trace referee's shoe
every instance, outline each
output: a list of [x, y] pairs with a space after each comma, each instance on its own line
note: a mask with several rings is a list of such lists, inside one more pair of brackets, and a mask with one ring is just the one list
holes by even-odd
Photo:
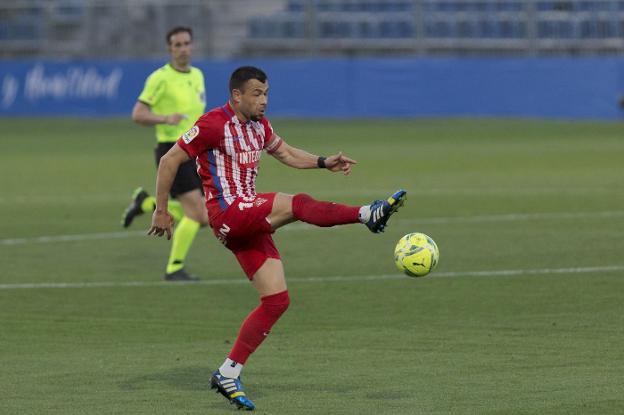
[[188, 282], [199, 281], [200, 278], [191, 274], [187, 273], [183, 268], [178, 270], [171, 273], [165, 273], [164, 278], [165, 281], [171, 281]]
[[134, 190], [132, 197], [132, 200], [130, 204], [123, 213], [121, 222], [123, 227], [128, 228], [136, 216], [140, 216], [144, 213], [141, 206], [144, 200], [149, 196], [147, 192], [141, 187]]

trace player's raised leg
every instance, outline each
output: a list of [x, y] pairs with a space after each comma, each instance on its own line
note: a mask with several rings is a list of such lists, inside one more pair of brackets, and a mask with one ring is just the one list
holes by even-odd
[[368, 211], [361, 214], [361, 219], [371, 232], [376, 233], [383, 232], [391, 215], [398, 211], [398, 210], [404, 203], [406, 199], [406, 190], [400, 189], [384, 200], [376, 200], [370, 205], [368, 205]]
[[317, 200], [306, 194], [291, 195], [280, 193], [276, 194], [273, 204], [273, 210], [268, 218], [274, 230], [280, 227], [297, 220], [323, 227], [363, 222], [373, 233], [383, 232], [391, 215], [404, 203], [406, 196], [406, 190], [398, 190], [385, 200], [376, 200], [369, 205], [359, 206], [351, 206], [330, 202]]
[[227, 358], [220, 368], [213, 373], [211, 379], [211, 388], [215, 389], [240, 409], [254, 410], [256, 405], [247, 397], [240, 380], [240, 373], [249, 356], [256, 350], [269, 334], [272, 328], [290, 304], [283, 268], [281, 260], [269, 257], [252, 277], [252, 282], [260, 297], [260, 305], [248, 315], [241, 327], [234, 345]]

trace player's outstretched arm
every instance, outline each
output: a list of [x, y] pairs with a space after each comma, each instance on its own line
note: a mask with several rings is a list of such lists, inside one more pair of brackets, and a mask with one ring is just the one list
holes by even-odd
[[156, 206], [153, 214], [151, 227], [148, 231], [148, 235], [162, 236], [166, 233], [167, 239], [171, 239], [173, 223], [173, 218], [168, 212], [168, 198], [171, 187], [180, 165], [190, 158], [176, 143], [160, 160], [158, 169], [156, 185]]
[[358, 162], [340, 153], [325, 157], [311, 154], [304, 150], [290, 146], [285, 142], [282, 143], [271, 155], [288, 166], [301, 169], [320, 168], [324, 167], [333, 172], [341, 171], [346, 175], [350, 173], [353, 164]]
[[324, 161], [325, 167], [331, 171], [335, 172], [342, 171], [346, 175], [350, 174], [352, 167], [352, 165], [358, 163], [355, 160], [343, 155], [341, 151], [340, 153], [326, 157]]
[[167, 115], [159, 115], [152, 112], [150, 106], [140, 101], [137, 101], [132, 112], [132, 118], [134, 122], [142, 125], [149, 126], [159, 124], [178, 125], [182, 119], [187, 117], [183, 114], [175, 113]]

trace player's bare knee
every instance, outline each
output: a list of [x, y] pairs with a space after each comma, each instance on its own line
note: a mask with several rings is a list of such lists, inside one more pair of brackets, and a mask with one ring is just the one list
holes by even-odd
[[277, 193], [275, 197], [274, 204], [274, 209], [280, 212], [287, 214], [292, 213], [293, 195], [282, 193]]
[[277, 193], [274, 198], [273, 203], [271, 214], [268, 218], [274, 229], [276, 229], [284, 225], [293, 221], [294, 219], [292, 211], [292, 203], [293, 196], [288, 194], [281, 193]]

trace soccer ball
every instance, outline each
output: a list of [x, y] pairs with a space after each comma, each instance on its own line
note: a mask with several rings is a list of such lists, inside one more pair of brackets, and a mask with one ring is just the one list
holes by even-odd
[[437, 266], [439, 258], [439, 251], [437, 246], [433, 239], [422, 233], [410, 233], [401, 238], [398, 242], [395, 248], [394, 255], [395, 262], [398, 269], [407, 275], [413, 277], [421, 277], [426, 275]]

